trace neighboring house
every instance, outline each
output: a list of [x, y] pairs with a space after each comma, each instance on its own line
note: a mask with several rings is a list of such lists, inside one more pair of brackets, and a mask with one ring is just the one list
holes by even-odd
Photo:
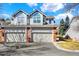
[[[20, 10], [14, 14], [13, 17], [12, 24], [16, 26], [5, 26], [5, 38], [6, 42], [52, 42], [53, 41], [52, 39], [52, 35], [53, 29], [54, 31], [56, 27], [57, 29], [57, 26], [53, 24], [55, 23], [54, 18], [53, 16], [47, 16], [41, 12], [37, 10], [34, 11], [29, 15], [23, 11], [21, 10]], [[24, 26], [21, 26], [22, 25]]]
[[0, 26], [4, 26], [6, 24], [4, 19], [0, 19]]
[[78, 34], [79, 30], [79, 16], [75, 16], [74, 18], [73, 16], [72, 22], [71, 20], [70, 26], [66, 33], [66, 35], [69, 35], [71, 39], [72, 38], [74, 40], [78, 40], [79, 42], [79, 32]]

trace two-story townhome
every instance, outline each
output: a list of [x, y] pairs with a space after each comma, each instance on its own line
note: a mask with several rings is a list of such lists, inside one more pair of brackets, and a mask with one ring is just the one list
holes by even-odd
[[5, 38], [6, 42], [52, 42], [53, 41], [52, 38], [52, 33], [53, 31], [56, 27], [57, 26], [53, 24], [55, 24], [54, 16], [46, 16], [43, 12], [36, 10], [34, 11], [30, 14], [27, 13], [22, 10], [19, 10], [19, 11], [13, 14], [12, 16], [13, 20], [11, 21], [11, 25], [7, 26], [5, 26]]

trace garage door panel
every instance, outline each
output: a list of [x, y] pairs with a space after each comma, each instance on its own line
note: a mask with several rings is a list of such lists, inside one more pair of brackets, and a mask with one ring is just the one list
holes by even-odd
[[33, 41], [36, 42], [52, 42], [52, 35], [49, 33], [43, 33], [45, 34], [41, 33], [33, 33]]
[[7, 34], [6, 38], [7, 37], [6, 41], [9, 42], [13, 42], [14, 41], [13, 36], [14, 35], [8, 34]]
[[6, 36], [7, 40], [6, 38], [6, 42], [26, 42], [25, 39], [25, 34], [23, 33], [15, 33], [17, 34], [13, 33], [7, 33]]

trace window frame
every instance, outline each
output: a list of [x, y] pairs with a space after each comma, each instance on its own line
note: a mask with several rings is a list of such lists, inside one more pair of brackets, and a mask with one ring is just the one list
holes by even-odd
[[25, 17], [17, 17], [18, 24], [20, 25], [24, 23], [23, 19], [25, 19]]
[[[38, 15], [34, 16], [33, 17], [33, 23], [37, 23], [41, 23], [41, 19], [40, 21], [41, 17]], [[35, 22], [35, 21], [36, 21], [37, 22]], [[38, 21], [39, 21], [40, 22], [38, 22]]]

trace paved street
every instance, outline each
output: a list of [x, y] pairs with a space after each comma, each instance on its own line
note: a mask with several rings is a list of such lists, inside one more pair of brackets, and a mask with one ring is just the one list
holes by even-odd
[[11, 50], [7, 51], [6, 51], [1, 52], [0, 50], [0, 55], [3, 56], [78, 56], [79, 55], [79, 51], [78, 53], [76, 52], [68, 52], [57, 49], [53, 44], [49, 43], [43, 43], [41, 44], [37, 44], [37, 45], [24, 48], [16, 49]]

